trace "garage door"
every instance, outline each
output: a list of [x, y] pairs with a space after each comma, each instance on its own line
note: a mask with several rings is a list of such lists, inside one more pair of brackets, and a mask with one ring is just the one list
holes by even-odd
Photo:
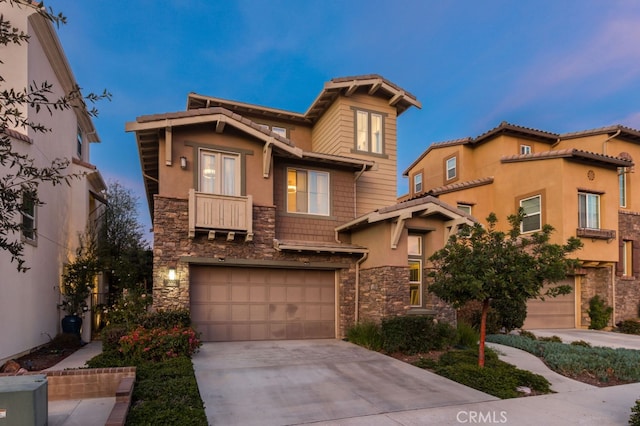
[[330, 338], [335, 338], [335, 275], [333, 271], [230, 267], [192, 266], [190, 270], [191, 312], [192, 319], [197, 331], [201, 332], [203, 341], [227, 341]]
[[575, 328], [575, 286], [574, 279], [571, 278], [557, 284], [568, 285], [572, 288], [571, 293], [553, 298], [547, 298], [543, 301], [537, 299], [529, 301], [527, 307], [527, 317], [522, 328], [529, 329], [562, 328]]

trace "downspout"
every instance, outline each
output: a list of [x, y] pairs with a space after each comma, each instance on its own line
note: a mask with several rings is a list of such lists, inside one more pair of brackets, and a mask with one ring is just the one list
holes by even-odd
[[365, 252], [361, 258], [356, 262], [355, 281], [355, 324], [358, 324], [359, 320], [359, 299], [360, 277], [360, 266], [368, 257], [368, 252]]
[[609, 137], [603, 142], [603, 146], [602, 151], [603, 149], [603, 155], [607, 155], [607, 151], [606, 146], [607, 142], [616, 137], [620, 135], [621, 131], [619, 128], [613, 135]]
[[362, 169], [358, 172], [356, 173], [354, 181], [354, 196], [353, 200], [354, 204], [354, 217], [358, 216], [357, 215], [357, 182], [362, 175], [365, 171], [367, 166], [366, 164], [363, 164]]

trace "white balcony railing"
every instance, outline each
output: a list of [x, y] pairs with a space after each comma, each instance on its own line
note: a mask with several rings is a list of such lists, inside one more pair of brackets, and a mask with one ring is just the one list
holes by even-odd
[[246, 196], [236, 196], [222, 195], [198, 192], [190, 188], [189, 195], [189, 236], [194, 238], [196, 229], [203, 230], [228, 232], [231, 235], [236, 232], [245, 232], [250, 239], [253, 235], [252, 222], [252, 198], [250, 195]]

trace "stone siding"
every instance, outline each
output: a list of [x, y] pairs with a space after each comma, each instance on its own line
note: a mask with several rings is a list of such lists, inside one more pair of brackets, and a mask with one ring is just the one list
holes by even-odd
[[615, 280], [616, 280], [615, 291], [615, 322], [627, 319], [638, 318], [640, 314], [640, 213], [620, 211], [618, 216], [619, 218], [619, 243], [621, 255], [622, 255], [622, 246], [624, 241], [631, 241], [633, 246], [632, 255], [632, 276], [623, 276], [621, 261], [617, 266]]
[[581, 274], [580, 315], [580, 323], [581, 327], [587, 327], [591, 324], [588, 312], [589, 308], [589, 302], [595, 295], [599, 295], [605, 302], [609, 306], [613, 306], [612, 293], [613, 295], [612, 282], [613, 284], [612, 269], [609, 267], [599, 267], [595, 268], [585, 268], [581, 269]]

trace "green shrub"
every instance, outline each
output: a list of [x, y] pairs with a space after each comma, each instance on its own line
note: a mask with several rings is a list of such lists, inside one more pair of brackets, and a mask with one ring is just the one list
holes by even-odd
[[119, 343], [120, 339], [128, 333], [128, 328], [124, 325], [114, 324], [112, 325], [108, 325], [103, 328], [101, 332], [102, 348], [104, 352], [118, 351], [119, 347]]
[[550, 342], [562, 343], [562, 339], [560, 337], [553, 335], [554, 336], [546, 337], [539, 337], [538, 339], [539, 341]]
[[640, 321], [632, 319], [628, 319], [617, 323], [616, 325], [619, 331], [623, 333], [628, 334], [640, 335]]
[[512, 330], [521, 328], [527, 316], [527, 305], [525, 300], [498, 299], [491, 301], [491, 308], [497, 317], [497, 327], [503, 329], [507, 333]]
[[580, 346], [590, 348], [591, 346], [591, 344], [585, 341], [581, 340], [577, 341], [574, 341], [570, 343], [571, 345], [576, 346]]
[[367, 321], [356, 324], [347, 331], [347, 337], [348, 341], [371, 350], [378, 351], [382, 349], [382, 336], [380, 326], [372, 321]]
[[146, 328], [164, 328], [169, 329], [175, 327], [191, 327], [191, 319], [189, 309], [175, 309], [173, 310], [160, 310], [148, 313], [141, 319], [140, 324], [141, 325]]
[[189, 327], [185, 328], [175, 327], [171, 329], [156, 328], [148, 329], [141, 326], [121, 338], [119, 344], [119, 351], [126, 358], [158, 361], [162, 361], [180, 356], [191, 357], [198, 349], [202, 344], [196, 332]]
[[640, 400], [636, 400], [636, 401], [635, 405], [631, 408], [631, 413], [632, 413], [629, 420], [629, 425], [636, 426], [640, 426]]
[[589, 329], [601, 330], [607, 326], [613, 311], [612, 307], [606, 305], [605, 301], [600, 298], [601, 297], [597, 295], [590, 299], [588, 312], [591, 322], [589, 326]]
[[497, 354], [488, 348], [485, 355], [485, 367], [478, 367], [478, 350], [450, 351], [442, 355], [434, 370], [438, 374], [473, 388], [501, 398], [513, 398], [521, 395], [516, 389], [520, 386], [526, 386], [540, 393], [550, 393], [550, 384], [544, 377], [517, 368], [509, 364], [499, 360]]
[[127, 425], [152, 425], [168, 424], [191, 425], [207, 425], [207, 420], [190, 359], [183, 357], [178, 357], [173, 359], [157, 363], [144, 362], [139, 364], [136, 371], [136, 384], [133, 391], [131, 408], [127, 416]]
[[520, 330], [519, 335], [523, 337], [528, 338], [532, 340], [537, 340], [537, 338], [534, 333], [524, 330]]
[[434, 350], [440, 350], [453, 344], [456, 338], [456, 332], [453, 327], [445, 323], [435, 323], [433, 318], [428, 316], [402, 316], [398, 317], [385, 318], [382, 320], [381, 327], [383, 350], [388, 353], [399, 352], [409, 354]]
[[456, 342], [456, 346], [463, 348], [474, 348], [478, 346], [479, 336], [478, 331], [471, 326], [467, 324], [462, 322], [458, 322], [456, 330], [457, 336]]
[[148, 313], [148, 309], [152, 302], [152, 297], [148, 295], [142, 290], [132, 290], [126, 289], [123, 293], [112, 306], [104, 310], [105, 321], [109, 325], [119, 324], [125, 326], [130, 329], [135, 327], [141, 323], [143, 319]]

